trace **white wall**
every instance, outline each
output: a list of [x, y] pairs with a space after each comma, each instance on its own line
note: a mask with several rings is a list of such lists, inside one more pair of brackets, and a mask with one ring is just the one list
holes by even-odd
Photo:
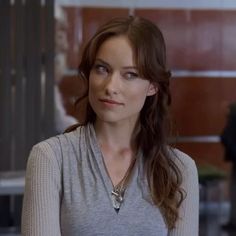
[[140, 8], [166, 8], [187, 9], [219, 9], [219, 10], [223, 9], [227, 10], [236, 9], [236, 0], [55, 0], [56, 4], [68, 6], [88, 6], [103, 7], [107, 7]]

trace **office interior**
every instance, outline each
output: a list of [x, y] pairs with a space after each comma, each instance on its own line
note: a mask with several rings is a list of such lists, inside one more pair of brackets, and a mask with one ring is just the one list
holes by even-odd
[[[236, 101], [236, 65], [235, 61], [236, 49], [236, 2], [228, 0], [211, 1], [177, 0], [156, 1], [152, 0], [129, 0], [123, 1], [101, 0], [97, 1], [87, 0], [33, 0], [0, 0], [0, 7], [0, 126], [0, 235], [20, 235], [20, 227], [22, 200], [24, 189], [24, 177], [29, 153], [33, 145], [63, 131], [57, 129], [55, 119], [55, 84], [60, 94], [61, 104], [67, 116], [77, 120], [81, 119], [81, 111], [75, 108], [74, 104], [81, 92], [83, 86], [78, 79], [78, 73], [77, 69], [83, 47], [99, 26], [108, 20], [114, 17], [133, 15], [144, 17], [151, 20], [159, 26], [163, 33], [167, 48], [167, 62], [172, 74], [170, 85], [172, 96], [171, 115], [173, 134], [171, 141], [172, 145], [189, 154], [195, 161], [199, 171], [200, 205], [200, 221], [199, 236], [221, 236], [236, 235], [236, 232], [229, 232], [222, 229], [222, 225], [227, 223], [230, 209], [229, 194], [231, 163], [226, 161], [224, 150], [220, 137], [225, 126], [230, 104]], [[59, 80], [55, 70], [61, 65]]]

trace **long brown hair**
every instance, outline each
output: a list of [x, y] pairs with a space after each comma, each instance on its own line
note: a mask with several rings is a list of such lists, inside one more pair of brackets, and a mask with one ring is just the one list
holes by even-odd
[[[142, 109], [140, 114], [139, 131], [135, 138], [136, 145], [142, 149], [144, 156], [144, 162], [145, 170], [153, 202], [161, 211], [169, 229], [175, 228], [175, 224], [179, 217], [178, 209], [184, 197], [184, 190], [181, 189], [182, 175], [175, 159], [177, 159], [170, 150], [172, 149], [167, 146], [170, 128], [168, 116], [168, 109], [171, 102], [171, 98], [169, 88], [169, 81], [171, 74], [166, 67], [166, 48], [163, 36], [161, 32], [155, 24], [146, 19], [137, 17], [128, 17], [124, 18], [116, 18], [103, 25], [90, 40], [84, 50], [79, 68], [79, 73], [80, 77], [87, 85], [87, 89], [83, 97], [80, 97], [77, 102], [78, 105], [82, 100], [88, 96], [88, 81], [91, 69], [94, 63], [98, 49], [104, 41], [111, 37], [125, 35], [129, 40], [133, 48], [134, 54], [136, 59], [136, 63], [140, 76], [148, 80], [158, 88], [158, 92], [152, 96], [148, 96]], [[88, 101], [87, 104], [87, 113], [85, 117], [84, 124], [95, 122], [96, 116]]]

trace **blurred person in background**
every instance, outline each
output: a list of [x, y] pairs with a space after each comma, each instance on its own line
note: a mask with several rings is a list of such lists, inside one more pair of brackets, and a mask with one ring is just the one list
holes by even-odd
[[222, 133], [221, 137], [221, 141], [224, 146], [225, 152], [225, 160], [231, 162], [232, 164], [231, 174], [230, 181], [230, 190], [229, 188], [230, 196], [230, 216], [229, 221], [227, 224], [223, 225], [223, 229], [236, 231], [236, 103], [232, 103], [229, 108], [229, 112], [226, 125]]
[[168, 113], [171, 100], [169, 85], [171, 75], [166, 65], [166, 50], [163, 35], [157, 26], [148, 20], [137, 17], [116, 18], [101, 26], [85, 47], [79, 67], [79, 78], [87, 84], [87, 88], [83, 97], [78, 100], [78, 106], [85, 97], [87, 102], [87, 110], [83, 124], [71, 127], [66, 133], [53, 137], [34, 146], [28, 159], [25, 190], [22, 217], [22, 236], [79, 236], [101, 235], [106, 236], [157, 236], [198, 236], [199, 200], [198, 176], [195, 162], [186, 154], [168, 145], [168, 139], [170, 132]]
[[63, 98], [58, 86], [62, 79], [66, 69], [67, 69], [67, 57], [68, 43], [67, 32], [66, 30], [68, 26], [67, 18], [65, 12], [64, 12], [62, 7], [56, 6], [55, 11], [55, 67], [55, 82], [54, 91], [55, 113], [55, 125], [56, 131], [57, 133], [61, 133], [65, 131], [65, 129], [74, 124], [78, 123], [77, 119], [76, 119], [72, 116], [68, 115], [66, 110], [65, 110]]

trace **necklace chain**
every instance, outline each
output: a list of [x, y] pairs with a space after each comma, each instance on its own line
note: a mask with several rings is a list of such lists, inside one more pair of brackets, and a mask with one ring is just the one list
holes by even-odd
[[113, 189], [111, 193], [113, 202], [113, 206], [117, 212], [119, 211], [120, 207], [124, 200], [124, 194], [129, 180], [136, 160], [134, 157], [129, 167], [124, 176], [121, 180], [117, 185], [113, 187]]

